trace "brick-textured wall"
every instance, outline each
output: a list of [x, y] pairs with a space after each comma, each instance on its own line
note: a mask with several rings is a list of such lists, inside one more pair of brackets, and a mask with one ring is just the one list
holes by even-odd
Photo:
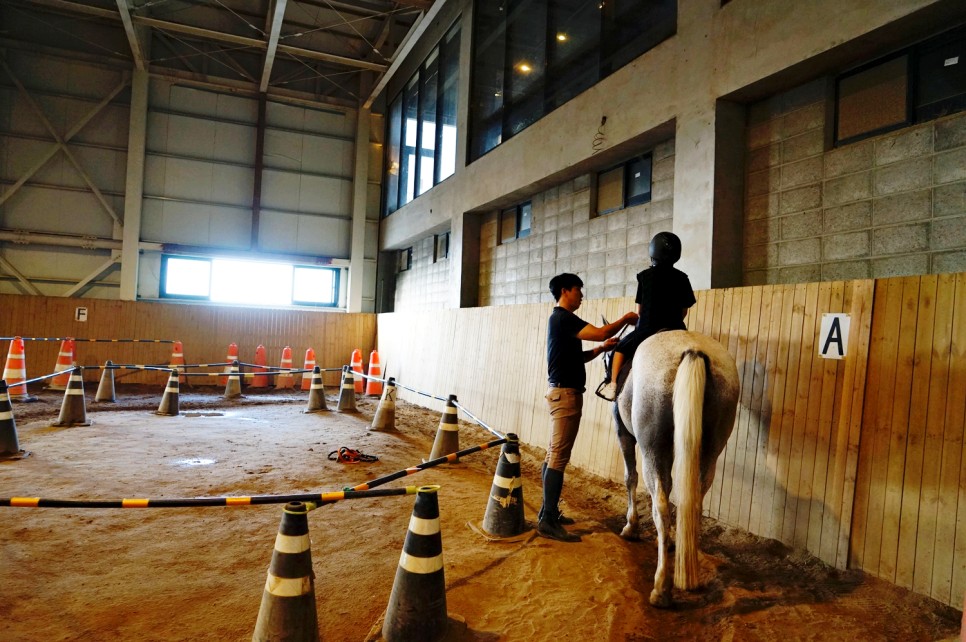
[[536, 195], [532, 199], [531, 236], [500, 244], [497, 212], [487, 215], [481, 230], [479, 305], [494, 305], [553, 301], [547, 286], [551, 276], [564, 272], [574, 272], [583, 279], [586, 298], [634, 296], [636, 290], [635, 274], [649, 265], [648, 244], [653, 235], [662, 230], [671, 230], [674, 169], [674, 142], [668, 141], [653, 148], [652, 202], [591, 218], [596, 205], [592, 201], [594, 175], [584, 175]]
[[409, 270], [397, 274], [395, 296], [395, 311], [406, 311], [432, 309], [446, 308], [449, 277], [450, 261], [447, 257], [434, 262], [434, 250], [435, 240], [434, 236], [430, 236], [413, 244], [412, 266]]
[[744, 247], [744, 280], [746, 284], [787, 283], [966, 271], [966, 113], [959, 113], [832, 149], [827, 143], [829, 90], [827, 80], [818, 80], [755, 104], [749, 109]]

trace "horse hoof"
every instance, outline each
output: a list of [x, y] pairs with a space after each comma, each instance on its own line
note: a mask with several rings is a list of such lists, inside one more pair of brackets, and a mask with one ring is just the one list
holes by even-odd
[[635, 528], [631, 524], [627, 524], [621, 531], [620, 536], [625, 539], [634, 541], [638, 539], [638, 535]]
[[670, 595], [666, 593], [659, 593], [656, 589], [652, 589], [649, 600], [651, 605], [658, 608], [669, 608], [671, 605]]

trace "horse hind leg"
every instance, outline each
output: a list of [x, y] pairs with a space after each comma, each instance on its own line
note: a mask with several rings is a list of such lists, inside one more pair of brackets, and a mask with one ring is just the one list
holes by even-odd
[[669, 531], [670, 521], [670, 509], [667, 493], [658, 475], [654, 475], [648, 484], [652, 502], [652, 518], [657, 532], [658, 546], [658, 558], [654, 581], [654, 587], [649, 597], [650, 605], [661, 608], [671, 607], [672, 597], [672, 576], [668, 571], [668, 564], [670, 537]]
[[622, 538], [634, 540], [638, 538], [638, 529], [639, 519], [636, 502], [638, 479], [636, 456], [636, 439], [624, 425], [615, 406], [614, 415], [619, 444], [623, 455], [625, 468], [624, 479], [627, 492], [627, 506], [626, 523], [620, 534]]

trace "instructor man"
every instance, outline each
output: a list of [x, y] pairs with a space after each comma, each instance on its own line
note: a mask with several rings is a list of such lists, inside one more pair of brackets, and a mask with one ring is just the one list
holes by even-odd
[[[574, 315], [583, 300], [582, 281], [576, 274], [564, 273], [551, 278], [549, 287], [557, 304], [549, 318], [547, 338], [548, 388], [546, 396], [552, 421], [550, 442], [543, 468], [543, 505], [538, 516], [538, 531], [541, 536], [565, 542], [577, 542], [580, 538], [567, 532], [562, 526], [574, 523], [572, 519], [562, 516], [558, 508], [564, 475], [579, 428], [586, 380], [585, 363], [614, 347], [618, 341], [613, 338], [625, 325], [637, 323], [638, 315], [634, 312], [628, 312], [615, 322], [599, 327], [594, 326]], [[604, 342], [590, 350], [583, 350], [583, 340]]]

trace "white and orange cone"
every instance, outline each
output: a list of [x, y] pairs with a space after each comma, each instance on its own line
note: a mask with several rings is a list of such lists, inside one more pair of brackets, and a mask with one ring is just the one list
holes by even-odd
[[[265, 345], [259, 344], [256, 348], [255, 352], [253, 373], [262, 373], [267, 372], [267, 355]], [[267, 388], [269, 385], [269, 377], [264, 374], [255, 374], [250, 385], [251, 388]]]
[[354, 389], [356, 394], [362, 394], [364, 391], [363, 377], [355, 375], [362, 375], [363, 373], [362, 354], [360, 349], [354, 349], [352, 353], [350, 366], [353, 373], [353, 381]]
[[70, 377], [70, 372], [74, 359], [75, 343], [72, 338], [67, 338], [62, 341], [54, 371], [56, 373], [61, 373], [51, 379], [48, 388], [51, 390], [66, 390]]
[[[276, 389], [291, 389], [295, 386], [293, 373], [287, 373], [276, 375], [275, 385]], [[284, 346], [280, 363], [280, 370], [284, 371], [288, 370], [292, 370], [292, 351], [290, 346]]]
[[8, 395], [11, 401], [24, 402], [38, 400], [35, 396], [29, 394], [25, 383], [26, 379], [26, 372], [24, 340], [20, 337], [15, 337], [11, 341], [2, 379], [6, 381], [8, 386]]
[[186, 383], [186, 378], [183, 374], [185, 364], [185, 360], [183, 350], [183, 345], [181, 341], [175, 341], [173, 347], [169, 365], [170, 368], [178, 370], [179, 374], [179, 383]]
[[[232, 371], [232, 363], [239, 361], [238, 352], [238, 347], [236, 343], [231, 343], [228, 347], [226, 359], [227, 366], [224, 371], [226, 374]], [[219, 378], [219, 385], [224, 386], [228, 384], [228, 377], [223, 376]]]
[[312, 379], [312, 372], [316, 365], [316, 360], [314, 351], [311, 347], [306, 350], [303, 369], [310, 371], [302, 374], [301, 385], [301, 391], [310, 390]]
[[[382, 379], [382, 370], [379, 355], [377, 351], [373, 350], [370, 355], [369, 361], [368, 376]], [[382, 394], [383, 382], [373, 379], [366, 379], [365, 394], [371, 396], [378, 396]]]

